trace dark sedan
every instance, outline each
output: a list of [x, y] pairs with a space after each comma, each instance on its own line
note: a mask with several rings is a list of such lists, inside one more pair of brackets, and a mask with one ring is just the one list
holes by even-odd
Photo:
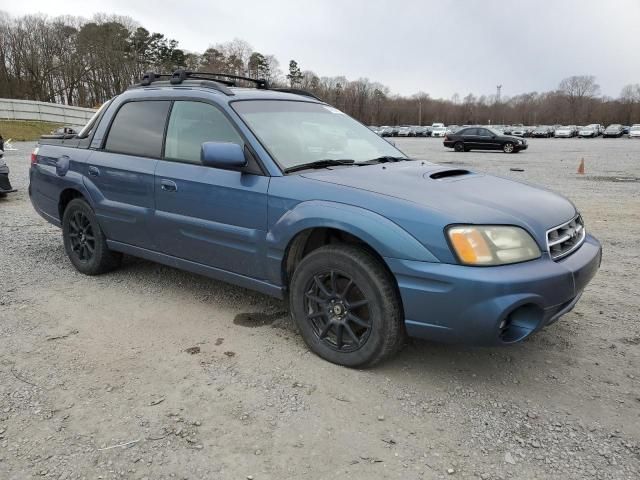
[[459, 130], [455, 133], [450, 133], [446, 135], [443, 143], [445, 147], [452, 148], [457, 152], [461, 152], [473, 150], [501, 150], [506, 153], [516, 153], [529, 147], [526, 140], [519, 138], [502, 134], [490, 128], [484, 127], [468, 127]]
[[624, 130], [622, 125], [618, 124], [611, 124], [613, 125], [609, 125], [604, 131], [603, 134], [603, 138], [605, 138], [612, 137], [617, 138], [621, 137], [624, 133]]
[[552, 127], [546, 126], [539, 126], [533, 130], [531, 134], [532, 137], [537, 138], [549, 138], [553, 136], [553, 131]]

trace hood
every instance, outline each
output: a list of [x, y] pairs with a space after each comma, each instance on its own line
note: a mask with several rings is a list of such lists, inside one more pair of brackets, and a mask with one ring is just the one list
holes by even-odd
[[[455, 169], [420, 161], [412, 161], [389, 164], [342, 168], [306, 173], [302, 175], [306, 178], [367, 191], [406, 201], [437, 214], [444, 223], [441, 227], [454, 223], [518, 225], [528, 230], [539, 242], [542, 247], [546, 246], [546, 231], [571, 219], [577, 213], [574, 205], [564, 197], [545, 189], [503, 178], [460, 169]], [[402, 213], [398, 212], [398, 223], [402, 224]], [[369, 204], [361, 207], [370, 208]]]

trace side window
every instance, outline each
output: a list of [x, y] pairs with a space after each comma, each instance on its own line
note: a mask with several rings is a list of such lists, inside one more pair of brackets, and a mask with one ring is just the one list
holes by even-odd
[[478, 129], [478, 135], [486, 137], [491, 136], [491, 134], [488, 130], [484, 129]]
[[105, 146], [107, 151], [131, 155], [157, 158], [161, 157], [163, 135], [170, 102], [166, 101], [137, 101], [125, 103], [118, 111], [109, 131]]
[[200, 156], [201, 144], [208, 141], [237, 143], [242, 146], [244, 142], [231, 123], [218, 108], [206, 103], [189, 101], [176, 101], [173, 106], [167, 131], [165, 147], [165, 159], [200, 164]]
[[478, 129], [474, 128], [468, 128], [470, 129], [466, 129], [463, 133], [463, 135], [468, 136], [473, 136], [478, 135]]

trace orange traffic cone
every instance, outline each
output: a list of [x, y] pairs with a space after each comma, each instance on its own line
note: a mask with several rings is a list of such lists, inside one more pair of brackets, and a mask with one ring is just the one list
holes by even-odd
[[585, 173], [585, 169], [584, 158], [582, 158], [577, 171], [578, 174], [583, 174]]

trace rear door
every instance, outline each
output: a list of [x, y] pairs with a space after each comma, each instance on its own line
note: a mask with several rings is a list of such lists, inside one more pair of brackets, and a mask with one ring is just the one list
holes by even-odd
[[461, 133], [464, 141], [465, 147], [472, 149], [476, 149], [480, 147], [478, 143], [477, 128], [466, 128]]
[[156, 217], [155, 228], [160, 251], [179, 258], [256, 278], [264, 278], [262, 267], [265, 253], [263, 249], [267, 226], [267, 194], [269, 178], [256, 169], [252, 173], [219, 169], [202, 165], [200, 161], [201, 144], [210, 141], [237, 143], [244, 146], [245, 142], [232, 123], [218, 106], [200, 101], [181, 100], [174, 102], [167, 128], [164, 153], [164, 159], [158, 162], [155, 178]]
[[170, 105], [170, 101], [128, 101], [120, 105], [109, 128], [103, 147], [92, 154], [85, 165], [84, 182], [93, 200], [100, 225], [109, 239], [128, 244], [152, 249], [155, 241], [150, 233], [153, 221], [154, 197], [154, 173], [158, 159], [161, 155], [163, 135]]

